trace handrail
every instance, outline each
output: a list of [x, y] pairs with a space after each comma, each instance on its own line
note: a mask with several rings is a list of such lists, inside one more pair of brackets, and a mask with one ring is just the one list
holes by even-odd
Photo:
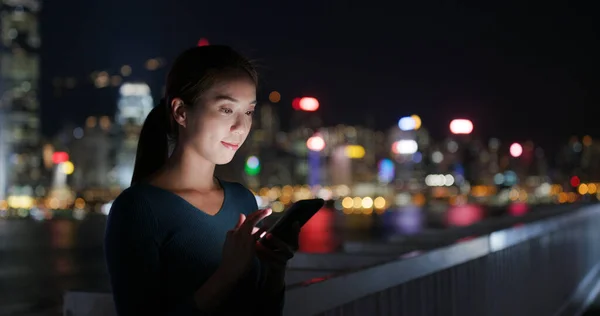
[[595, 205], [584, 207], [577, 211], [545, 219], [517, 227], [509, 228], [463, 242], [426, 252], [414, 257], [393, 260], [383, 264], [364, 269], [344, 273], [289, 287], [286, 293], [286, 303], [284, 314], [289, 316], [318, 314], [397, 285], [470, 261], [507, 248], [530, 239], [548, 234], [572, 223], [600, 213], [600, 206]]

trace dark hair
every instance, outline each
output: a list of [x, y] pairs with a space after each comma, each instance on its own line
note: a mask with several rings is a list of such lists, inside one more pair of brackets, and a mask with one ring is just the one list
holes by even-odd
[[179, 98], [188, 106], [194, 106], [205, 91], [211, 87], [219, 76], [225, 72], [232, 71], [241, 71], [248, 74], [254, 82], [258, 82], [257, 72], [250, 61], [229, 47], [216, 45], [196, 47], [187, 50], [177, 57], [170, 70], [167, 77], [165, 96], [158, 105], [151, 110], [143, 125], [139, 138], [132, 180], [132, 184], [145, 180], [161, 168], [168, 158], [170, 145], [177, 140], [178, 127], [173, 118], [170, 111], [171, 101], [175, 98]]

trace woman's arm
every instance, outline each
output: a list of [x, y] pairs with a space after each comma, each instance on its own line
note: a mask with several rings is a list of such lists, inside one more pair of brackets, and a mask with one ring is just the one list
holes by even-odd
[[198, 290], [194, 294], [194, 301], [198, 309], [202, 312], [209, 313], [218, 310], [222, 303], [235, 287], [239, 278], [234, 274], [232, 274], [228, 268], [224, 266], [220, 266]]
[[149, 205], [144, 198], [129, 191], [124, 193], [115, 200], [109, 214], [105, 237], [105, 254], [113, 292], [114, 302], [119, 316], [154, 314], [164, 312], [164, 304], [162, 304], [162, 292], [164, 288], [160, 278], [160, 261], [156, 222]]

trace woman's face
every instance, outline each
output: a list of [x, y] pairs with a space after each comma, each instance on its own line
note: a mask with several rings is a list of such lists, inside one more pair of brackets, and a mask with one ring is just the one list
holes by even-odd
[[200, 156], [217, 165], [225, 164], [231, 161], [239, 147], [243, 144], [247, 137], [252, 124], [252, 118], [256, 104], [256, 85], [247, 75], [238, 73], [224, 76], [217, 80], [213, 86], [204, 92], [198, 103], [194, 106], [186, 109], [185, 126], [181, 141], [185, 142], [195, 150]]

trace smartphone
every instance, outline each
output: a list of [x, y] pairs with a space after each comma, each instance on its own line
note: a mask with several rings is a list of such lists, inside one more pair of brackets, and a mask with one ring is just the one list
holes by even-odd
[[[280, 240], [292, 246], [296, 243], [293, 226], [296, 221], [301, 227], [324, 206], [324, 199], [308, 199], [298, 201], [293, 204], [286, 210], [284, 212], [283, 216], [276, 221], [267, 231], [267, 234], [271, 234]], [[260, 242], [268, 246], [268, 240], [265, 238], [261, 238]]]

